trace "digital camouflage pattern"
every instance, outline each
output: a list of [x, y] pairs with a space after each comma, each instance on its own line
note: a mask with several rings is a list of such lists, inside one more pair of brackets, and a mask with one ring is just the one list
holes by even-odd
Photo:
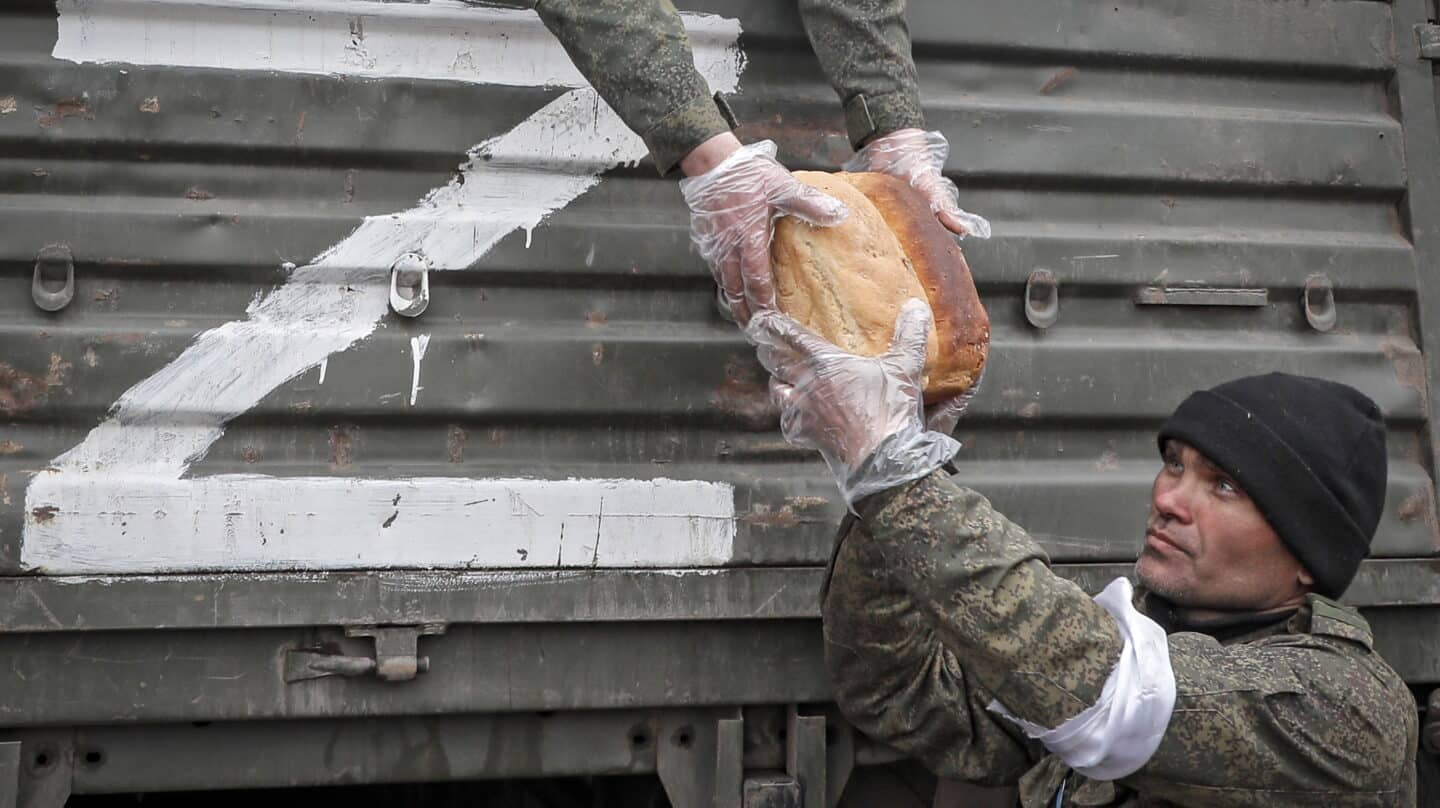
[[[683, 156], [700, 143], [731, 128], [694, 64], [690, 43], [677, 12], [669, 0], [540, 0], [531, 4], [596, 91], [645, 142], [662, 175], [675, 169]], [[902, 0], [800, 0], [801, 16], [825, 71], [845, 106], [852, 141], [858, 145], [868, 136], [923, 124]]]
[[[1414, 806], [1418, 720], [1413, 698], [1399, 676], [1373, 651], [1369, 626], [1356, 611], [1314, 594], [1292, 616], [1223, 640], [1195, 632], [1171, 632], [1168, 643], [1178, 691], [1174, 711], [1162, 744], [1141, 771], [1115, 782], [1087, 780], [985, 707], [993, 697], [1030, 722], [1052, 728], [1096, 701], [1122, 646], [1112, 618], [1077, 586], [1053, 574], [1040, 547], [981, 496], [939, 473], [868, 498], [842, 527], [822, 598], [827, 662], [838, 703], [858, 729], [921, 760], [940, 776], [990, 785], [1019, 784], [1023, 806]], [[1173, 626], [1159, 602], [1140, 593], [1135, 604], [1168, 630]]]

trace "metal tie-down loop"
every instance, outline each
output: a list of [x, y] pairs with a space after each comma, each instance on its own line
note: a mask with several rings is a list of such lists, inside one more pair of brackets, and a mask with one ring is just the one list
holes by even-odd
[[389, 299], [390, 306], [397, 314], [408, 317], [417, 317], [427, 309], [429, 301], [428, 262], [423, 256], [416, 253], [406, 253], [398, 258], [392, 266], [391, 273]]
[[1028, 276], [1024, 292], [1024, 311], [1027, 321], [1037, 329], [1048, 329], [1058, 320], [1059, 311], [1058, 280], [1053, 272], [1047, 269], [1035, 269]]
[[40, 250], [36, 259], [32, 283], [32, 297], [36, 305], [43, 310], [53, 312], [63, 309], [71, 302], [74, 296], [75, 284], [74, 261], [70, 249], [64, 245], [48, 245]]
[[1323, 273], [1309, 276], [1305, 282], [1302, 299], [1306, 320], [1313, 329], [1322, 333], [1328, 332], [1335, 327], [1337, 316], [1332, 283]]

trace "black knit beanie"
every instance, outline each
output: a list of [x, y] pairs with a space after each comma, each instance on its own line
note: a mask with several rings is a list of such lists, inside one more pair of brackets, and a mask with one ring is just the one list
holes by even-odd
[[1163, 454], [1166, 439], [1175, 438], [1192, 446], [1236, 480], [1284, 542], [1315, 579], [1318, 594], [1338, 598], [1351, 582], [1378, 526], [1386, 493], [1387, 461], [1384, 422], [1374, 401], [1349, 386], [1319, 379], [1278, 373], [1241, 378], [1190, 395], [1161, 427], [1157, 438]]

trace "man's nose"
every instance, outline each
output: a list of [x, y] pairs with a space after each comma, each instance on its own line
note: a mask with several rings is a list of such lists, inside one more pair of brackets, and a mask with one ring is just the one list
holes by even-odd
[[1164, 481], [1155, 488], [1151, 504], [1160, 515], [1185, 523], [1191, 520], [1191, 504], [1194, 488], [1190, 475], [1184, 475], [1179, 480]]

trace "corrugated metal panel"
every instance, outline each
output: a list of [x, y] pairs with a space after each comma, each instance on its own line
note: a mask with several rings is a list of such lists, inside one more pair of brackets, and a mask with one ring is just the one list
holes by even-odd
[[[33, 755], [51, 754], [76, 791], [555, 773], [655, 770], [666, 729], [738, 714], [738, 706], [826, 700], [815, 601], [839, 508], [820, 464], [781, 441], [751, 349], [718, 314], [673, 181], [657, 179], [552, 57], [556, 49], [529, 17], [464, 7], [458, 2], [119, 0], [32, 0], [0, 6], [0, 638], [0, 724]], [[1280, 368], [1347, 381], [1376, 398], [1390, 422], [1391, 490], [1375, 549], [1348, 597], [1366, 608], [1386, 657], [1413, 683], [1440, 681], [1436, 648], [1413, 640], [1440, 601], [1430, 381], [1440, 367], [1440, 292], [1440, 135], [1432, 70], [1410, 43], [1424, 2], [1185, 0], [997, 4], [925, 0], [910, 10], [928, 115], [954, 145], [949, 171], [996, 237], [964, 245], [994, 324], [987, 384], [961, 427], [963, 474], [1048, 547], [1064, 573], [1091, 591], [1127, 568], [1139, 546], [1158, 423], [1188, 391], [1248, 372]], [[788, 3], [685, 3], [718, 77], [735, 77], [734, 26], [745, 58], [733, 102], [747, 138], [774, 137], [792, 168], [833, 168], [849, 154], [840, 114]], [[340, 678], [286, 682], [290, 653], [315, 646], [362, 657], [375, 649], [340, 626], [450, 623], [419, 645], [432, 670], [404, 686]], [[396, 227], [435, 231], [429, 310], [410, 320], [383, 307]], [[77, 296], [66, 310], [46, 315], [29, 298], [37, 252], [65, 244], [76, 258]], [[324, 769], [295, 770], [277, 737], [298, 744], [304, 733], [372, 732], [368, 751], [326, 749]], [[1040, 331], [1023, 316], [1024, 284], [1037, 268], [1059, 278], [1059, 320]], [[603, 179], [528, 231], [541, 186], [603, 169]], [[1300, 290], [1317, 273], [1334, 284], [1337, 324], [1326, 334], [1308, 326]], [[1194, 287], [1265, 294], [1260, 306], [1139, 305]], [[198, 732], [227, 719], [221, 737], [273, 753], [241, 770]], [[413, 766], [383, 763], [417, 721], [436, 731]], [[665, 477], [685, 507], [669, 514], [631, 483]], [[184, 36], [218, 18], [252, 22], [233, 42]], [[386, 73], [385, 36], [400, 36], [419, 69]], [[130, 65], [88, 63], [79, 42], [136, 54]], [[522, 755], [474, 763], [474, 737]], [[89, 472], [65, 453], [99, 445], [132, 453], [96, 452]], [[192, 745], [197, 766], [174, 766], [165, 744]], [[90, 751], [129, 747], [106, 765], [79, 765]], [[444, 774], [427, 766], [464, 747]], [[510, 479], [564, 480], [545, 490]], [[114, 767], [147, 755], [165, 765]], [[489, 140], [491, 161], [467, 152]]]
[[[911, 14], [929, 116], [953, 141], [951, 167], [967, 206], [991, 217], [997, 237], [965, 246], [994, 325], [993, 371], [963, 428], [966, 473], [1063, 561], [1132, 558], [1154, 458], [1151, 430], [1186, 392], [1246, 372], [1275, 368], [1336, 378], [1362, 388], [1381, 404], [1392, 426], [1392, 485], [1376, 555], [1423, 556], [1436, 551], [1414, 250], [1403, 204], [1409, 179], [1394, 95], [1390, 5], [1343, 2], [1254, 4], [1235, 2], [970, 7], [919, 3]], [[24, 530], [73, 516], [21, 508], [32, 473], [79, 443], [124, 392], [171, 363], [203, 332], [246, 317], [245, 308], [287, 281], [281, 262], [303, 264], [343, 238], [365, 217], [405, 210], [452, 178], [470, 146], [515, 128], [564, 89], [243, 71], [79, 64], [55, 58], [57, 15], [44, 7], [5, 15], [0, 91], [15, 111], [0, 116], [0, 233], [7, 402], [0, 560], [18, 570]], [[708, 274], [688, 246], [684, 211], [674, 186], [641, 167], [621, 168], [531, 232], [513, 231], [467, 270], [432, 274], [431, 308], [414, 321], [387, 314], [367, 340], [284, 384], [230, 423], [188, 476], [672, 478], [733, 482], [737, 515], [732, 565], [822, 563], [837, 513], [820, 467], [775, 435], [761, 375], [740, 335], [712, 311]], [[789, 165], [831, 167], [848, 152], [835, 99], [816, 69], [791, 8], [736, 2], [706, 8], [742, 22], [747, 63], [734, 104], [750, 137], [775, 137]], [[65, 243], [77, 258], [78, 297], [58, 316], [39, 312], [25, 294], [37, 250]], [[1258, 308], [1136, 306], [1137, 289], [1194, 285], [1267, 289], [1270, 303]], [[1061, 319], [1042, 333], [1022, 317], [1021, 288], [1033, 269], [1051, 269], [1060, 280]], [[1315, 272], [1335, 284], [1339, 323], [1328, 335], [1307, 328], [1299, 288]], [[411, 406], [412, 337], [428, 335], [418, 399]]]

